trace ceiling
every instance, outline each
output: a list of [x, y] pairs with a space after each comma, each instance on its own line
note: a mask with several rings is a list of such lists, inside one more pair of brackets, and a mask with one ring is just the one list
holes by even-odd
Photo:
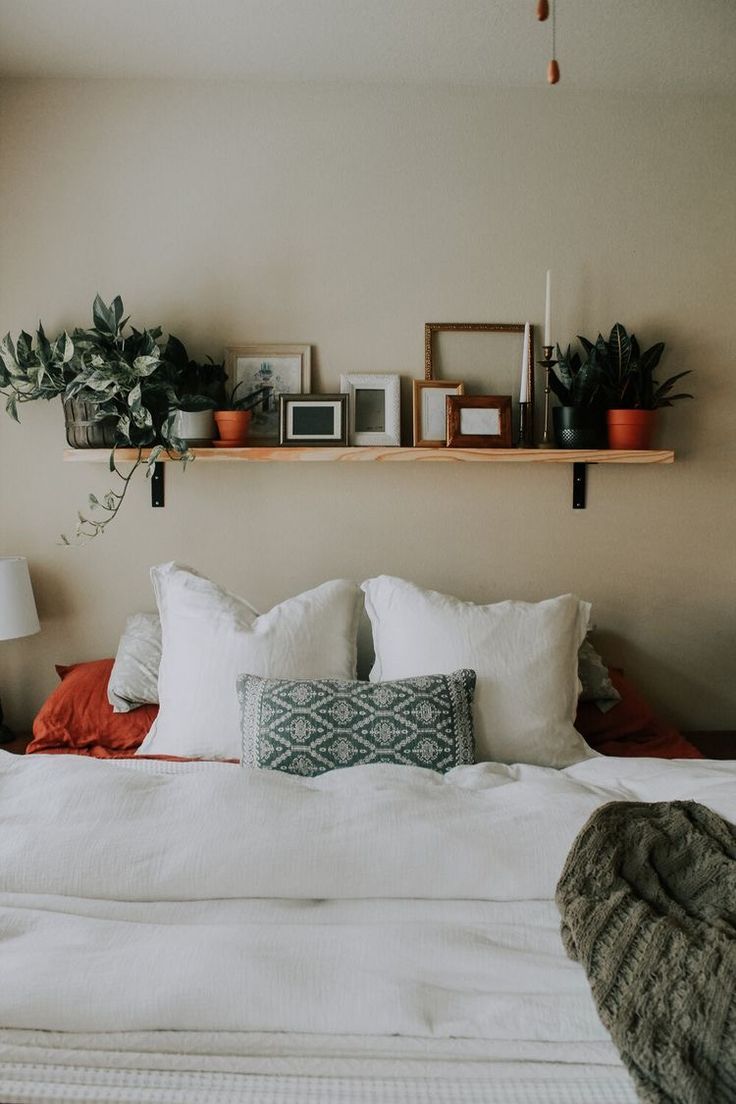
[[[0, 0], [0, 76], [167, 78], [445, 83], [508, 87], [544, 85], [552, 26], [535, 19], [535, 0], [139, 0]], [[730, 93], [736, 91], [736, 0], [557, 0], [557, 54], [565, 87]]]

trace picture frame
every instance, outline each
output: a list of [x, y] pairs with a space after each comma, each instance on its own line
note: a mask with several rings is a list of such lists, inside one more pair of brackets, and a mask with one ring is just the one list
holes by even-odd
[[511, 396], [461, 396], [446, 396], [446, 439], [448, 447], [459, 448], [512, 448], [512, 403]]
[[[481, 385], [473, 386], [473, 376], [466, 364], [461, 371], [469, 391], [488, 391], [494, 386], [500, 391], [511, 391], [516, 402], [521, 402], [521, 394], [524, 393], [524, 421], [520, 420], [520, 431], [529, 441], [534, 439], [534, 375], [535, 371], [534, 350], [534, 327], [530, 325], [525, 351], [524, 342], [525, 322], [425, 322], [424, 335], [424, 372], [426, 381], [437, 379], [436, 351], [434, 338], [439, 333], [519, 333], [522, 339], [519, 349], [514, 353], [506, 352], [496, 371], [483, 372]], [[453, 363], [450, 370], [453, 376], [459, 371], [457, 365]]]
[[321, 447], [346, 446], [348, 442], [348, 394], [283, 394], [279, 396], [279, 442], [281, 446], [302, 447], [317, 446]]
[[460, 381], [416, 380], [412, 381], [413, 391], [413, 445], [418, 448], [437, 448], [446, 447], [446, 417], [445, 398], [464, 395], [464, 383]]
[[311, 345], [287, 343], [246, 343], [229, 346], [225, 349], [225, 364], [230, 387], [243, 383], [238, 394], [243, 396], [264, 386], [269, 389], [264, 400], [253, 411], [250, 432], [250, 441], [254, 446], [278, 444], [280, 431], [279, 398], [281, 394], [307, 394], [311, 389]]
[[380, 446], [399, 447], [401, 442], [401, 421], [400, 376], [396, 374], [343, 374], [340, 378], [340, 392], [348, 395], [348, 443], [353, 446]]

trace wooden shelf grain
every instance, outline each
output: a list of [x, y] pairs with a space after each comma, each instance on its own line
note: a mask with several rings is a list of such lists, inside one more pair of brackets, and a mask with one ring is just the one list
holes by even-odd
[[[668, 450], [625, 451], [621, 450], [508, 449], [379, 447], [248, 447], [231, 449], [209, 448], [195, 448], [191, 450], [198, 462], [334, 462], [342, 463], [375, 462], [525, 463], [585, 464], [590, 463], [629, 464], [669, 464], [674, 462], [674, 451]], [[109, 449], [66, 449], [63, 457], [65, 461], [78, 462], [108, 463], [110, 455]], [[115, 456], [118, 463], [134, 462], [138, 457], [137, 449], [117, 449]], [[179, 456], [160, 453], [160, 461], [177, 461]], [[151, 450], [142, 450], [142, 459], [146, 458]]]

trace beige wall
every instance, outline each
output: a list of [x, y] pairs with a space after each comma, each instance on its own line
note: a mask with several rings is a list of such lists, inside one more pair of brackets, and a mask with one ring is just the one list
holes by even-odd
[[317, 388], [334, 389], [341, 371], [422, 374], [425, 320], [541, 320], [544, 268], [553, 267], [555, 335], [562, 340], [622, 321], [648, 343], [661, 338], [669, 345], [665, 369], [693, 368], [697, 401], [665, 415], [659, 442], [679, 450], [672, 467], [609, 467], [590, 470], [588, 510], [572, 512], [569, 468], [536, 466], [220, 465], [167, 471], [167, 508], [151, 511], [142, 477], [108, 535], [77, 551], [54, 544], [91, 491], [105, 491], [109, 480], [103, 466], [62, 464], [63, 432], [59, 405], [25, 407], [21, 427], [0, 420], [0, 552], [30, 558], [43, 628], [41, 636], [0, 645], [0, 686], [10, 722], [23, 727], [55, 681], [52, 664], [112, 654], [126, 613], [153, 606], [146, 568], [165, 559], [180, 558], [245, 594], [262, 608], [328, 577], [394, 572], [471, 599], [538, 598], [570, 590], [592, 600], [602, 648], [609, 660], [623, 663], [665, 715], [687, 727], [736, 727], [734, 285], [736, 143], [734, 99], [658, 99], [548, 90], [506, 92], [393, 88], [29, 81], [1, 85], [0, 326], [15, 333], [42, 318], [49, 330], [86, 322], [93, 293], [120, 294], [139, 325], [161, 322], [202, 354], [239, 341], [310, 341], [315, 348]]

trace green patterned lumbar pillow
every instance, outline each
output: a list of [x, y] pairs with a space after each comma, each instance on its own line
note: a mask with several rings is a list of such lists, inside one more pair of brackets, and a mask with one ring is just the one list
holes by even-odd
[[475, 671], [462, 670], [449, 675], [424, 676], [380, 683], [332, 680], [282, 680], [242, 674], [236, 683], [241, 708], [242, 766], [280, 770], [305, 776], [316, 776], [328, 770], [364, 764], [383, 763], [417, 766], [444, 772], [455, 766], [474, 763], [472, 703], [476, 680]]

